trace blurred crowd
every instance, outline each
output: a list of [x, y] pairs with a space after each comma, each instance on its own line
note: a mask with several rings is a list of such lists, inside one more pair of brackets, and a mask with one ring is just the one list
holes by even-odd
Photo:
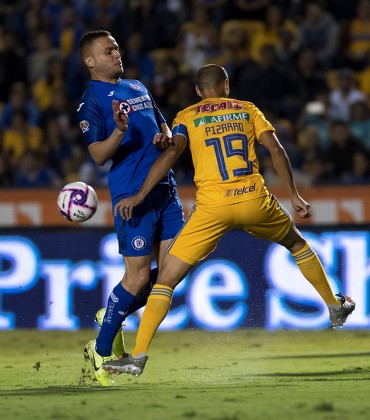
[[[230, 96], [255, 103], [272, 123], [280, 140], [288, 152], [298, 184], [307, 186], [329, 184], [370, 184], [370, 0], [314, 0], [86, 0], [0, 0], [0, 187], [58, 187], [68, 182], [81, 180], [96, 186], [105, 186], [108, 166], [99, 167], [91, 161], [76, 120], [76, 109], [90, 79], [78, 56], [78, 41], [86, 30], [109, 29], [121, 47], [126, 78], [141, 80], [148, 87], [169, 124], [179, 110], [197, 101], [194, 90], [195, 72], [203, 64], [214, 63], [224, 66], [229, 73], [231, 89]], [[191, 183], [193, 174], [189, 151], [176, 163], [175, 172], [179, 184]], [[258, 150], [262, 171], [268, 185], [277, 185], [279, 181], [268, 155], [261, 146]]]

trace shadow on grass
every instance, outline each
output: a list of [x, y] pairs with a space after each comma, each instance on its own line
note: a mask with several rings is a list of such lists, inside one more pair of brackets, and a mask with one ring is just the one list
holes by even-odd
[[347, 377], [337, 380], [369, 380], [370, 376], [358, 378], [348, 378], [347, 375], [359, 375], [370, 374], [370, 369], [356, 368], [352, 369], [346, 369], [338, 371], [331, 371], [309, 372], [276, 372], [272, 373], [250, 374], [246, 376], [253, 377], [301, 377], [310, 378], [321, 377], [326, 381], [326, 377], [345, 376]]
[[317, 354], [295, 355], [285, 355], [269, 356], [265, 356], [257, 357], [254, 359], [263, 360], [271, 360], [294, 359], [308, 359], [331, 358], [340, 358], [363, 357], [370, 357], [370, 352], [358, 352], [356, 353], [344, 353], [322, 354]]
[[0, 390], [0, 398], [9, 397], [16, 397], [23, 396], [21, 397], [44, 396], [59, 395], [64, 396], [71, 395], [76, 396], [88, 394], [88, 395], [105, 393], [109, 393], [113, 394], [120, 393], [122, 396], [122, 391], [124, 387], [125, 393], [132, 392], [137, 392], [139, 388], [136, 387], [131, 389], [121, 386], [105, 387], [95, 386], [84, 386], [80, 387], [76, 386], [67, 386], [38, 388], [26, 389], [23, 388], [15, 390], [4, 391]]

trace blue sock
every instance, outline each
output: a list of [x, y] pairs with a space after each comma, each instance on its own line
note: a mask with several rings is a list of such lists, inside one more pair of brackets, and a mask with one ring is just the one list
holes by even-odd
[[127, 314], [130, 307], [136, 301], [136, 297], [124, 289], [120, 282], [113, 290], [108, 300], [106, 312], [99, 334], [96, 341], [96, 351], [103, 357], [110, 356], [112, 351], [112, 344], [115, 336]]
[[146, 305], [148, 297], [153, 287], [153, 286], [156, 282], [158, 274], [158, 270], [159, 269], [155, 268], [150, 271], [150, 277], [149, 281], [145, 287], [140, 291], [140, 293], [135, 299], [131, 305], [127, 313], [124, 318], [124, 319], [131, 314], [135, 312]]

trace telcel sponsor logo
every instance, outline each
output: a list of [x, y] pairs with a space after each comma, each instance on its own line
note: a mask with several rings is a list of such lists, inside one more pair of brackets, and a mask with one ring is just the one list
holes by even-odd
[[242, 188], [238, 188], [227, 190], [225, 194], [226, 197], [242, 195], [247, 193], [255, 191], [255, 183], [249, 186], [243, 186]]

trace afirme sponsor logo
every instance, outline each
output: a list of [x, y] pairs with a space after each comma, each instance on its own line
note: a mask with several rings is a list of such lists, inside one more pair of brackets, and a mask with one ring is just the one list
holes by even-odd
[[194, 119], [194, 123], [195, 127], [203, 126], [204, 125], [214, 123], [220, 123], [229, 121], [242, 120], [248, 121], [250, 120], [250, 116], [248, 113], [244, 112], [234, 112], [236, 113], [232, 113], [223, 115], [207, 116], [199, 118]]
[[251, 192], [255, 191], [255, 183], [249, 186], [244, 186], [241, 188], [231, 189], [226, 191], [225, 196], [228, 197], [242, 195]]
[[224, 101], [224, 102], [213, 104], [204, 104], [196, 107], [195, 110], [196, 114], [198, 114], [204, 112], [214, 112], [220, 110], [231, 109], [235, 109], [239, 110], [244, 109], [242, 105], [238, 103], [230, 101]]

